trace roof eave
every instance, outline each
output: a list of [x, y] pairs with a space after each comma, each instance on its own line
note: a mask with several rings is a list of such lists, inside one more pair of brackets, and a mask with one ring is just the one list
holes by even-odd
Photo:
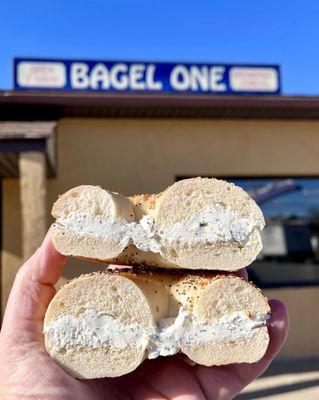
[[235, 95], [166, 94], [118, 93], [84, 92], [21, 91], [0, 91], [0, 120], [53, 120], [64, 117], [113, 117], [186, 118], [217, 118], [232, 119], [249, 118], [254, 119], [258, 118], [287, 119], [319, 119], [319, 97], [315, 96], [242, 95]]

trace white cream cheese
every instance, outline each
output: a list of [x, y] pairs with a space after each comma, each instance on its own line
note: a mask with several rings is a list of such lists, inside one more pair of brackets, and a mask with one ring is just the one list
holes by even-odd
[[99, 217], [84, 213], [74, 212], [57, 220], [57, 226], [75, 234], [82, 235], [90, 235], [100, 237], [104, 237], [116, 242], [121, 243], [125, 246], [133, 244], [142, 251], [150, 251], [156, 253], [162, 253], [161, 249], [163, 245], [168, 243], [173, 246], [177, 244], [181, 246], [186, 245], [214, 243], [229, 241], [233, 241], [243, 245], [247, 242], [254, 228], [262, 229], [256, 222], [239, 216], [234, 212], [227, 209], [219, 204], [215, 204], [210, 207], [206, 208], [191, 218], [185, 223], [177, 223], [160, 231], [156, 231], [155, 226], [155, 222], [151, 216], [147, 215], [143, 216], [139, 222], [130, 222], [123, 219], [111, 221], [107, 221]]
[[146, 348], [148, 352], [148, 358], [152, 359], [161, 356], [173, 355], [180, 351], [181, 344], [198, 345], [209, 342], [225, 342], [238, 340], [254, 334], [254, 330], [266, 324], [268, 316], [263, 314], [253, 316], [249, 316], [243, 311], [236, 312], [220, 317], [209, 323], [201, 323], [195, 319], [193, 313], [181, 308], [176, 318], [166, 318], [161, 320], [154, 334], [148, 335], [143, 327], [137, 324], [131, 325], [125, 325], [118, 320], [107, 314], [98, 314], [93, 309], [80, 316], [62, 316], [44, 329], [44, 333], [49, 336], [52, 344], [59, 349], [77, 347], [96, 348], [103, 345], [108, 345], [118, 349], [134, 346], [141, 346]]
[[184, 224], [178, 223], [166, 228], [159, 235], [165, 240], [171, 243], [179, 242], [187, 245], [212, 243], [230, 241], [234, 241], [241, 244], [245, 244], [253, 230], [258, 225], [254, 221], [238, 216], [235, 212], [228, 210], [220, 204], [216, 204], [213, 206], [205, 209], [191, 218]]
[[106, 314], [100, 314], [93, 310], [90, 310], [80, 316], [62, 316], [44, 329], [44, 333], [49, 335], [55, 346], [59, 348], [84, 347], [96, 348], [106, 344], [116, 348], [124, 348], [128, 346], [142, 345], [148, 339], [142, 326], [137, 324], [131, 325], [125, 325], [110, 315]]
[[221, 317], [214, 320], [209, 323], [201, 323], [195, 319], [193, 313], [180, 308], [177, 318], [167, 318], [162, 320], [158, 326], [156, 334], [150, 338], [151, 344], [148, 349], [148, 358], [151, 359], [161, 356], [165, 356], [175, 354], [180, 351], [181, 342], [182, 344], [194, 346], [210, 342], [226, 342], [239, 340], [252, 335], [255, 329], [265, 325], [268, 318], [268, 314], [261, 314], [254, 316], [248, 316], [244, 311], [235, 312]]

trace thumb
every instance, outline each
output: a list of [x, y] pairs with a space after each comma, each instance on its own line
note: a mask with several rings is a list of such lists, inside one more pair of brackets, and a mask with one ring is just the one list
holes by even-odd
[[51, 231], [49, 230], [41, 246], [22, 266], [17, 274], [9, 297], [4, 317], [1, 334], [8, 339], [15, 337], [19, 337], [19, 342], [42, 339], [43, 320], [48, 306], [55, 293], [54, 285], [56, 284], [62, 273], [63, 267], [66, 261], [66, 257], [58, 253], [55, 249], [51, 241]]

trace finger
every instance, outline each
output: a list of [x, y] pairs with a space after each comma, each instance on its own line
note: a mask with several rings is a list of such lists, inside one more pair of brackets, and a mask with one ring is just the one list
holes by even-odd
[[[67, 258], [58, 252], [53, 245], [51, 239], [51, 234], [52, 232], [50, 228], [39, 250], [40, 251], [38, 262], [33, 264], [32, 273], [31, 279], [36, 282], [53, 286], [57, 283], [63, 271], [63, 268]], [[25, 271], [28, 276], [32, 272], [27, 267]]]
[[118, 398], [124, 398], [120, 390], [125, 390], [131, 394], [133, 399], [146, 400], [154, 399], [162, 400], [166, 399], [201, 400], [205, 399], [204, 395], [193, 371], [191, 366], [179, 357], [174, 356], [172, 357], [160, 357], [147, 363], [145, 363], [132, 373], [127, 376], [120, 378], [117, 382], [119, 389]]
[[61, 275], [66, 259], [66, 257], [58, 253], [55, 249], [51, 241], [51, 231], [49, 230], [40, 248], [34, 253], [30, 259], [26, 261], [17, 273], [9, 298], [4, 317], [2, 329], [3, 334], [8, 336], [16, 333], [20, 333], [23, 328], [27, 329], [29, 334], [37, 334], [42, 332], [42, 323], [48, 305], [55, 293], [54, 287]]
[[231, 399], [241, 392], [245, 386], [262, 374], [267, 368], [284, 343], [289, 329], [289, 319], [284, 305], [279, 300], [273, 300], [269, 302], [271, 309], [271, 317], [269, 323], [269, 330], [270, 342], [266, 354], [259, 362], [252, 364], [235, 364], [223, 367], [216, 367], [210, 368], [199, 366], [194, 367], [195, 372], [208, 399], [220, 398]]

